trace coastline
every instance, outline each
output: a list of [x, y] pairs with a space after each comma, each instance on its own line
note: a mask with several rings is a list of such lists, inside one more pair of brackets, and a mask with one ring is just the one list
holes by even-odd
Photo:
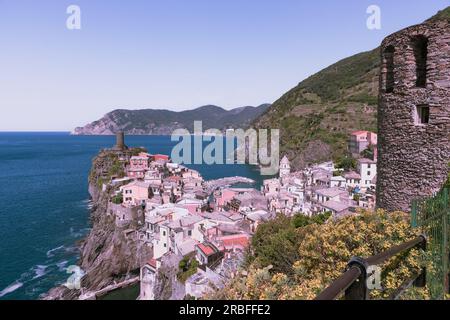
[[[123, 286], [123, 288], [136, 285], [140, 267], [151, 257], [152, 253], [146, 246], [142, 245], [137, 237], [125, 235], [128, 226], [119, 228], [108, 212], [108, 205], [113, 189], [100, 187], [98, 183], [101, 179], [101, 173], [110, 169], [111, 163], [105, 160], [110, 150], [106, 149], [100, 151], [97, 156], [93, 159], [89, 179], [88, 191], [90, 195], [92, 205], [90, 211], [91, 230], [87, 236], [76, 243], [80, 251], [80, 258], [77, 264], [86, 274], [81, 280], [81, 290], [70, 290], [63, 285], [56, 286], [39, 298], [43, 300], [88, 300], [99, 299]], [[209, 192], [218, 187], [224, 187], [239, 184], [256, 184], [255, 180], [246, 177], [234, 176], [205, 181]], [[131, 148], [126, 152], [133, 153], [143, 150], [140, 148]]]

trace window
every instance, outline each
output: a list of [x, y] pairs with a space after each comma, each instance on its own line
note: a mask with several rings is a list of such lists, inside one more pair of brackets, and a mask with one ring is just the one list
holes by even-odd
[[367, 174], [369, 177], [371, 173], [369, 172], [371, 171], [367, 171]]
[[393, 46], [388, 46], [385, 50], [383, 54], [383, 59], [384, 79], [384, 88], [386, 93], [391, 93], [393, 92], [395, 79], [394, 78], [394, 56], [395, 50]]
[[427, 65], [428, 43], [428, 39], [423, 36], [417, 36], [412, 39], [412, 44], [414, 52], [414, 55], [416, 63], [416, 87], [426, 87], [427, 77]]
[[163, 231], [163, 236], [166, 236], [166, 231]]
[[429, 122], [430, 113], [429, 106], [422, 105], [416, 107], [415, 118], [415, 124], [428, 124]]

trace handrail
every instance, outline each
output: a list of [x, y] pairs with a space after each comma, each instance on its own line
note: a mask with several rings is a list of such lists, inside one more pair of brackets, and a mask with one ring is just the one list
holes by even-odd
[[394, 256], [404, 251], [410, 250], [411, 249], [421, 244], [426, 240], [425, 236], [421, 235], [420, 236], [412, 240], [399, 245], [393, 247], [383, 252], [373, 256], [366, 259], [366, 262], [370, 265], [377, 265], [382, 263]]
[[353, 266], [346, 271], [333, 282], [333, 284], [328, 287], [317, 296], [314, 300], [333, 300], [337, 298], [340, 294], [348, 289], [351, 285], [353, 283], [360, 277], [361, 273], [360, 267]]
[[[393, 247], [383, 252], [365, 259], [358, 257], [352, 258], [348, 264], [345, 272], [340, 276], [329, 286], [320, 293], [314, 300], [333, 300], [339, 297], [344, 291], [346, 299], [351, 300], [364, 300], [368, 299], [367, 276], [367, 267], [380, 264], [400, 253], [407, 251], [415, 247], [426, 248], [426, 237], [421, 235], [414, 239]], [[417, 281], [417, 285], [423, 286], [425, 282], [423, 278], [422, 281]], [[417, 278], [421, 276], [425, 277], [426, 272], [424, 268], [421, 273]]]

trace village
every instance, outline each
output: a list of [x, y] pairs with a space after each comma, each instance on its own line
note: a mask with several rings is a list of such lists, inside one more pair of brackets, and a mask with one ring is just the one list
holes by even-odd
[[[357, 131], [349, 135], [348, 150], [354, 168], [330, 162], [316, 164], [298, 171], [293, 171], [286, 155], [280, 162], [280, 171], [277, 177], [265, 180], [260, 188], [252, 187], [253, 181], [243, 177], [230, 177], [213, 181], [205, 181], [199, 172], [171, 161], [170, 156], [141, 152], [136, 155], [120, 154], [125, 148], [123, 132], [118, 134], [115, 150], [119, 154], [125, 169], [125, 176], [113, 178], [103, 185], [103, 189], [110, 188], [114, 190], [108, 205], [107, 214], [114, 216], [116, 227], [123, 228], [125, 236], [133, 236], [143, 245], [151, 248], [152, 257], [140, 267], [140, 300], [153, 300], [159, 269], [163, 267], [178, 269], [175, 280], [179, 285], [171, 294], [171, 299], [200, 298], [214, 288], [219, 290], [231, 279], [236, 276], [252, 237], [259, 225], [274, 218], [279, 214], [290, 216], [300, 214], [311, 216], [321, 213], [329, 213], [331, 220], [358, 213], [358, 208], [374, 209], [377, 166], [377, 134], [366, 131]], [[236, 187], [237, 183], [244, 184], [248, 187]]]

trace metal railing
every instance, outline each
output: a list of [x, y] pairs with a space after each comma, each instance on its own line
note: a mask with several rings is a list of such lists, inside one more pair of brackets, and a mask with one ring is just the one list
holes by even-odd
[[[380, 265], [398, 254], [406, 252], [414, 248], [419, 248], [426, 251], [427, 240], [425, 236], [421, 235], [415, 239], [393, 247], [383, 252], [365, 259], [358, 257], [353, 257], [348, 264], [345, 272], [315, 298], [315, 300], [333, 300], [338, 298], [343, 294], [345, 300], [369, 300], [369, 289], [367, 285], [368, 275], [368, 268], [371, 266]], [[412, 285], [419, 287], [424, 287], [426, 283], [426, 270], [424, 267], [419, 274], [415, 274], [409, 279], [408, 279], [391, 295], [390, 299], [395, 299], [399, 296], [408, 288]]]
[[412, 203], [411, 222], [412, 227], [419, 228], [421, 233], [426, 234], [428, 239], [428, 251], [431, 256], [431, 262], [433, 266], [433, 272], [430, 273], [427, 280], [427, 284], [432, 299], [444, 299], [446, 294], [450, 293], [449, 283], [450, 275], [450, 188], [447, 187], [438, 192], [431, 197], [421, 199], [417, 199]]

